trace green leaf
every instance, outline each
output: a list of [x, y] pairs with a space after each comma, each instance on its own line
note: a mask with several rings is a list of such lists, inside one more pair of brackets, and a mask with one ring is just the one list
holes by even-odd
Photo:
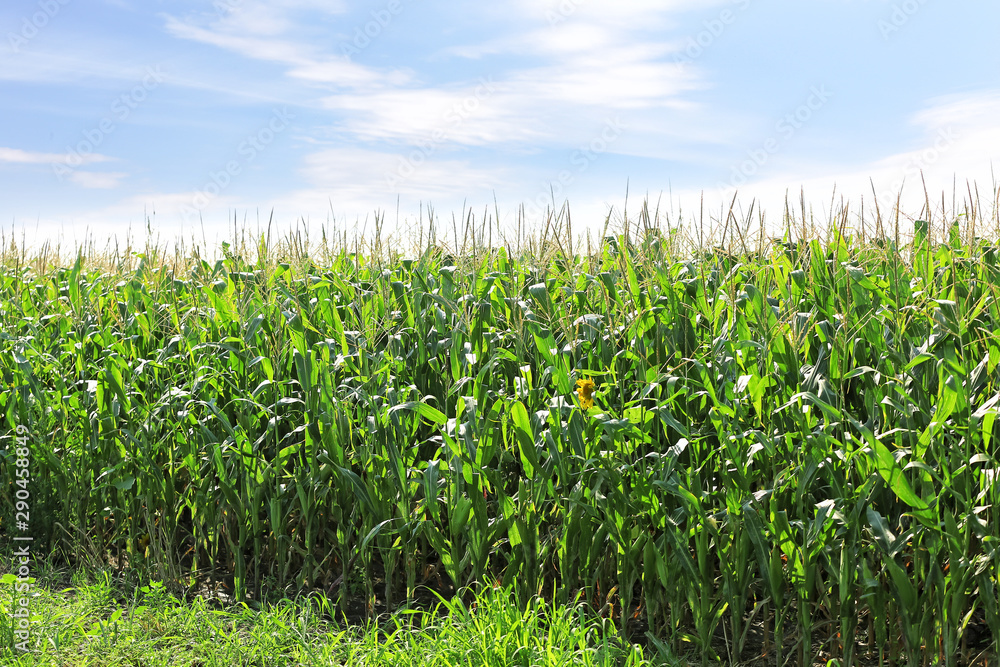
[[896, 563], [894, 559], [887, 557], [884, 562], [889, 573], [898, 597], [902, 607], [906, 613], [916, 613], [918, 600], [916, 589], [901, 566]]
[[447, 424], [448, 419], [446, 415], [432, 406], [426, 403], [417, 401], [411, 401], [394, 406], [388, 410], [389, 415], [402, 411], [411, 411], [415, 412], [420, 416], [440, 426]]
[[525, 473], [528, 478], [532, 478], [538, 465], [537, 453], [534, 442], [533, 433], [527, 411], [522, 402], [516, 401], [511, 409], [511, 416], [514, 426], [515, 434], [520, 450], [521, 459], [525, 469]]
[[928, 526], [936, 526], [936, 520], [929, 504], [916, 495], [905, 475], [892, 453], [878, 440], [873, 435], [867, 428], [862, 426], [861, 430], [865, 441], [871, 449], [871, 454], [879, 474], [886, 482], [891, 490], [905, 503], [914, 509], [914, 515]]
[[129, 476], [122, 479], [115, 481], [111, 484], [121, 491], [125, 491], [130, 490], [134, 485], [137, 479], [133, 476]]

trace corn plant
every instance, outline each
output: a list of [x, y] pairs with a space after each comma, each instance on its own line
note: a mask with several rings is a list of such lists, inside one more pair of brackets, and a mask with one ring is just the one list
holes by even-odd
[[[414, 603], [426, 587], [444, 595], [500, 581], [525, 606], [540, 595], [563, 603], [584, 600], [626, 634], [645, 631], [659, 646], [709, 662], [766, 657], [806, 665], [820, 655], [850, 666], [864, 659], [965, 664], [1000, 641], [995, 423], [1000, 397], [1000, 274], [995, 243], [967, 237], [961, 221], [945, 226], [941, 241], [930, 224], [917, 223], [912, 241], [854, 236], [837, 225], [823, 238], [752, 238], [737, 224], [728, 246], [682, 245], [676, 229], [659, 230], [644, 213], [643, 231], [611, 236], [582, 254], [556, 237], [523, 249], [493, 246], [456, 254], [432, 243], [408, 258], [341, 245], [284, 258], [261, 241], [255, 251], [228, 245], [216, 262], [193, 256], [172, 262], [152, 250], [105, 266], [81, 253], [64, 267], [22, 258], [5, 263], [0, 280], [0, 454], [5, 536], [13, 505], [15, 427], [32, 432], [32, 527], [38, 547], [73, 562], [79, 554], [186, 586], [212, 577], [239, 599], [271, 587], [326, 590], [342, 614], [357, 600], [371, 613]], [[991, 645], [970, 641], [972, 627]]]

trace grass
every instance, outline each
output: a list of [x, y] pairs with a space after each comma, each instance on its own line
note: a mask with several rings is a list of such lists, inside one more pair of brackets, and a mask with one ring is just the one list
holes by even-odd
[[[292, 666], [493, 667], [524, 666], [644, 667], [649, 664], [640, 648], [623, 643], [606, 624], [586, 614], [582, 608], [553, 608], [536, 599], [522, 612], [509, 591], [486, 589], [467, 606], [458, 599], [438, 603], [433, 609], [403, 611], [360, 627], [337, 624], [331, 617], [332, 608], [323, 596], [287, 599], [251, 607], [247, 603], [226, 605], [197, 596], [186, 602], [171, 595], [162, 584], [130, 585], [109, 572], [86, 574], [77, 571], [69, 588], [36, 587], [32, 605], [31, 654], [20, 653], [7, 646], [0, 650], [0, 663], [29, 667], [84, 665], [95, 667], [120, 665], [228, 667], [235, 665], [270, 667]], [[0, 584], [0, 609], [8, 609], [12, 588], [9, 581]]]
[[971, 200], [959, 215], [915, 221], [908, 235], [882, 218], [850, 228], [846, 209], [819, 234], [787, 211], [781, 238], [725, 214], [720, 237], [661, 221], [644, 206], [636, 224], [593, 244], [572, 239], [568, 216], [553, 218], [537, 239], [513, 245], [472, 222], [445, 248], [435, 234], [412, 255], [403, 257], [378, 240], [367, 249], [328, 239], [314, 248], [294, 237], [276, 248], [265, 237], [225, 246], [219, 259], [157, 250], [61, 258], [10, 251], [0, 279], [0, 396], [0, 496], [8, 506], [0, 532], [13, 550], [17, 512], [29, 513], [34, 553], [77, 568], [114, 566], [189, 592], [220, 585], [240, 603], [277, 591], [325, 591], [335, 616], [369, 617], [413, 604], [429, 589], [445, 598], [498, 581], [524, 613], [540, 598], [561, 607], [580, 600], [628, 641], [640, 640], [704, 664], [762, 659], [769, 664], [974, 664], [996, 656], [1000, 641], [999, 518], [995, 421], [1000, 403], [1000, 221]]

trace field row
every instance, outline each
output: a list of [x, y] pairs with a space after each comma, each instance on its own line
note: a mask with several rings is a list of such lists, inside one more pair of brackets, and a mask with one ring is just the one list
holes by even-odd
[[325, 264], [254, 262], [232, 255], [175, 273], [144, 260], [136, 271], [100, 274], [83, 262], [41, 275], [9, 268], [0, 279], [0, 361], [5, 465], [0, 470], [0, 497], [13, 504], [15, 427], [27, 426], [32, 441], [32, 529], [40, 543], [71, 560], [79, 553], [177, 583], [211, 571], [230, 578], [237, 596], [288, 586], [325, 589], [342, 610], [391, 608], [419, 598], [423, 586], [443, 592], [495, 582], [511, 587], [523, 605], [538, 594], [564, 604], [581, 597], [628, 633], [647, 633], [678, 654], [695, 652], [703, 657], [797, 654], [802, 665], [821, 654], [851, 664], [864, 658], [962, 665], [1000, 641], [995, 418], [1000, 397], [1000, 249], [985, 243], [932, 243], [917, 225], [917, 238], [905, 248], [835, 236], [828, 243], [778, 241], [759, 252], [734, 255], [718, 250], [681, 257], [667, 236], [607, 239], [599, 255], [537, 259], [496, 250], [456, 259], [430, 248], [419, 259], [387, 261], [344, 251]]

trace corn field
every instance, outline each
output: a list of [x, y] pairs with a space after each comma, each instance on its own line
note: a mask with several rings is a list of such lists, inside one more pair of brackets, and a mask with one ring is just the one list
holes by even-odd
[[524, 605], [537, 595], [562, 603], [584, 600], [628, 634], [703, 662], [752, 660], [809, 665], [818, 655], [841, 664], [966, 665], [995, 656], [1000, 636], [997, 410], [1000, 403], [1000, 246], [968, 235], [957, 222], [936, 233], [919, 220], [912, 240], [863, 239], [833, 229], [824, 240], [786, 237], [735, 248], [683, 251], [673, 230], [607, 237], [599, 248], [531, 254], [488, 245], [453, 255], [432, 244], [409, 260], [341, 248], [319, 260], [304, 256], [283, 262], [230, 250], [218, 261], [193, 258], [181, 267], [142, 254], [131, 267], [91, 267], [82, 255], [62, 267], [7, 261], [0, 277], [1, 542], [14, 513], [14, 429], [26, 425], [31, 435], [33, 548], [71, 563], [110, 562], [178, 583], [211, 573], [227, 577], [238, 600], [269, 587], [325, 590], [342, 610], [358, 602], [370, 609], [411, 604], [427, 586], [444, 592], [485, 585], [512, 586]]

